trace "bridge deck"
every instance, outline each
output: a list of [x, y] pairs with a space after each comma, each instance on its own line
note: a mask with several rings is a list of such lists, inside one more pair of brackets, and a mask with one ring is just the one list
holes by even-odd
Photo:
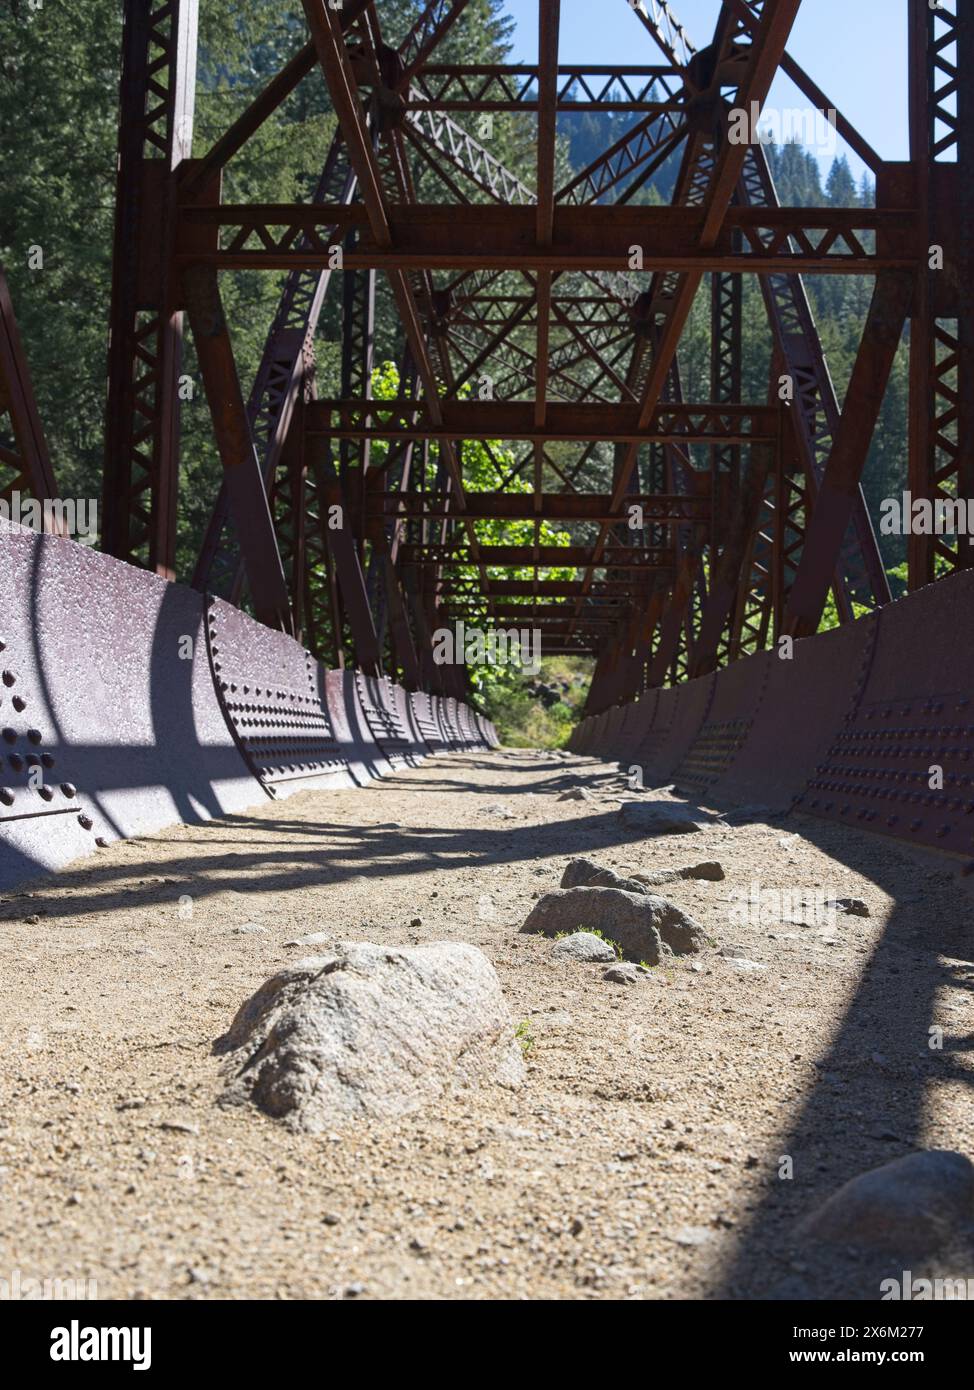
[[[313, 791], [209, 823], [116, 843], [2, 903], [0, 1021], [8, 1062], [0, 1079], [5, 1171], [0, 1241], [9, 1265], [95, 1277], [101, 1297], [323, 1297], [355, 1292], [387, 1297], [675, 1297], [863, 1289], [875, 1298], [874, 1271], [833, 1261], [818, 1271], [806, 1249], [792, 1265], [788, 1234], [795, 1220], [848, 1177], [920, 1146], [974, 1152], [970, 1047], [973, 967], [970, 902], [950, 862], [813, 817], [712, 826], [697, 834], [643, 839], [622, 828], [613, 797], [630, 794], [611, 766], [587, 758], [501, 751], [441, 756], [358, 789]], [[288, 958], [325, 950], [285, 944], [311, 933], [391, 943], [448, 939], [479, 944], [495, 964], [516, 1021], [527, 1020], [529, 1078], [520, 1094], [485, 1092], [458, 1105], [327, 1142], [288, 1133], [267, 1117], [218, 1109], [219, 1063], [210, 1050], [243, 999]], [[682, 882], [664, 890], [700, 920], [716, 943], [699, 958], [677, 958], [634, 989], [604, 983], [599, 966], [552, 965], [546, 940], [517, 935], [536, 895], [556, 885], [571, 853], [634, 872], [720, 859], [724, 882]], [[840, 916], [831, 927], [734, 920], [732, 897], [757, 880], [766, 894], [799, 883], [867, 900], [871, 917]], [[581, 779], [595, 799], [559, 802], [558, 793]], [[735, 947], [762, 969], [746, 969], [719, 953]], [[944, 1026], [944, 1050], [928, 1049], [930, 1024]], [[794, 1179], [778, 1180], [781, 1156], [794, 1159]], [[947, 1273], [974, 1274], [969, 1251]]]

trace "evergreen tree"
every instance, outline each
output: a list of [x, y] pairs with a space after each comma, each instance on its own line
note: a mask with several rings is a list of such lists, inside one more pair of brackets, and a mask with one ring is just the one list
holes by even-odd
[[826, 200], [830, 206], [846, 208], [860, 205], [859, 194], [846, 157], [842, 155], [833, 161], [826, 183]]

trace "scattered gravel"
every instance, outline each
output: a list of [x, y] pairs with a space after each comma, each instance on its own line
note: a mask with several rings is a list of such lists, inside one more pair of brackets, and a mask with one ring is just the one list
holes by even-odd
[[[880, 1279], [906, 1268], [898, 1254], [813, 1240], [797, 1228], [851, 1180], [920, 1149], [974, 1155], [969, 1053], [974, 1027], [973, 875], [961, 881], [952, 861], [813, 817], [698, 817], [694, 860], [721, 862], [725, 881], [673, 880], [666, 895], [704, 930], [708, 944], [694, 956], [666, 955], [642, 986], [609, 984], [597, 966], [552, 968], [550, 939], [519, 932], [536, 892], [556, 890], [570, 858], [582, 857], [625, 878], [679, 870], [689, 864], [684, 837], [631, 832], [611, 810], [555, 799], [570, 779], [593, 783], [613, 770], [590, 758], [481, 751], [435, 759], [359, 790], [305, 792], [224, 820], [114, 845], [0, 905], [0, 1143], [0, 1274], [95, 1278], [100, 1298], [476, 1299], [879, 1298]], [[220, 1107], [225, 1060], [212, 1047], [240, 1004], [277, 972], [303, 965], [282, 943], [324, 930], [391, 948], [446, 940], [479, 948], [497, 973], [527, 1074], [517, 1092], [489, 1085], [407, 1116], [294, 1133], [253, 1106]], [[840, 917], [834, 944], [787, 919], [777, 896], [800, 890], [866, 902], [870, 917]], [[974, 1252], [967, 1248], [911, 1262], [912, 1273], [974, 1277]], [[743, 970], [717, 951], [732, 944], [763, 969]], [[688, 808], [657, 791], [653, 795], [676, 818]], [[509, 816], [483, 813], [503, 801]]]

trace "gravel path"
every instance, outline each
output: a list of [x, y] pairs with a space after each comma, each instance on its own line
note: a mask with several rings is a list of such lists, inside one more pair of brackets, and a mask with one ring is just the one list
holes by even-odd
[[[0, 1037], [0, 1277], [94, 1278], [101, 1298], [624, 1298], [877, 1296], [876, 1269], [795, 1247], [793, 1223], [850, 1176], [918, 1148], [946, 1147], [974, 1155], [974, 975], [969, 888], [955, 864], [808, 818], [709, 824], [700, 834], [645, 837], [619, 822], [617, 799], [631, 794], [610, 767], [578, 756], [501, 752], [439, 758], [358, 791], [307, 793], [221, 822], [116, 845], [0, 905]], [[310, 933], [388, 944], [457, 939], [481, 946], [496, 967], [527, 1055], [528, 1080], [521, 1092], [483, 1091], [456, 1108], [324, 1139], [292, 1134], [256, 1110], [223, 1111], [213, 1103], [223, 1084], [212, 1046], [248, 994], [290, 958], [310, 952], [285, 943]], [[628, 875], [719, 859], [724, 881], [681, 881], [660, 889], [699, 920], [713, 943], [701, 956], [673, 958], [634, 987], [604, 982], [601, 965], [551, 961], [551, 942], [517, 934], [537, 895], [555, 886], [573, 853]], [[863, 899], [871, 914], [782, 923], [774, 894], [785, 889]], [[581, 783], [595, 799], [558, 801], [559, 792]], [[942, 1049], [929, 1047], [931, 1024], [944, 1028]]]

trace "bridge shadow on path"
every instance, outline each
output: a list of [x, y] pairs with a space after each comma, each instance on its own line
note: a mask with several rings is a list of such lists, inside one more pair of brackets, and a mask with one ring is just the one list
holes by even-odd
[[[805, 816], [790, 816], [787, 826], [836, 860], [868, 878], [895, 900], [886, 925], [865, 964], [843, 1016], [837, 1019], [828, 1050], [815, 1060], [815, 1082], [799, 1099], [792, 1124], [778, 1137], [777, 1152], [792, 1159], [795, 1176], [784, 1180], [772, 1169], [745, 1228], [740, 1229], [712, 1296], [729, 1299], [879, 1299], [882, 1279], [901, 1276], [904, 1269], [965, 1278], [974, 1277], [974, 1227], [957, 1231], [954, 1247], [923, 1259], [919, 1251], [873, 1256], [854, 1246], [828, 1247], [795, 1238], [795, 1224], [851, 1178], [902, 1156], [924, 1149], [956, 1149], [974, 1158], [974, 1035], [968, 1025], [974, 1014], [974, 919], [970, 893], [959, 875], [960, 861], [944, 856], [915, 854], [894, 842]], [[931, 1027], [943, 1024], [942, 1049], [931, 1048]], [[781, 1068], [795, 1066], [795, 1059], [782, 1055]]]
[[[22, 884], [0, 909], [0, 920], [24, 915], [24, 897], [50, 921], [79, 918], [120, 908], [171, 906], [175, 897], [188, 893], [197, 903], [229, 889], [256, 898], [373, 875], [385, 878], [553, 859], [551, 887], [556, 886], [565, 857], [632, 844], [643, 836], [621, 823], [614, 804], [586, 815], [525, 824], [519, 818], [503, 819], [490, 808], [534, 792], [555, 806], [558, 793], [578, 783], [583, 770], [558, 762], [524, 765], [533, 780], [541, 770], [558, 770], [543, 782], [511, 780], [486, 786], [471, 779], [484, 770], [497, 771], [497, 764], [475, 755], [455, 754], [423, 767], [435, 776], [391, 775], [352, 795], [363, 797], [362, 813], [378, 822], [349, 824], [306, 818], [288, 809], [290, 802], [270, 803], [263, 814], [239, 813], [216, 818], [201, 826], [184, 826], [181, 833], [118, 841], [104, 852], [104, 863], [96, 857]], [[471, 818], [463, 827], [408, 826], [380, 819], [386, 797], [408, 794], [435, 803], [423, 816], [436, 821], [435, 796], [460, 794], [471, 797]], [[330, 792], [317, 793], [321, 814], [327, 814]]]

